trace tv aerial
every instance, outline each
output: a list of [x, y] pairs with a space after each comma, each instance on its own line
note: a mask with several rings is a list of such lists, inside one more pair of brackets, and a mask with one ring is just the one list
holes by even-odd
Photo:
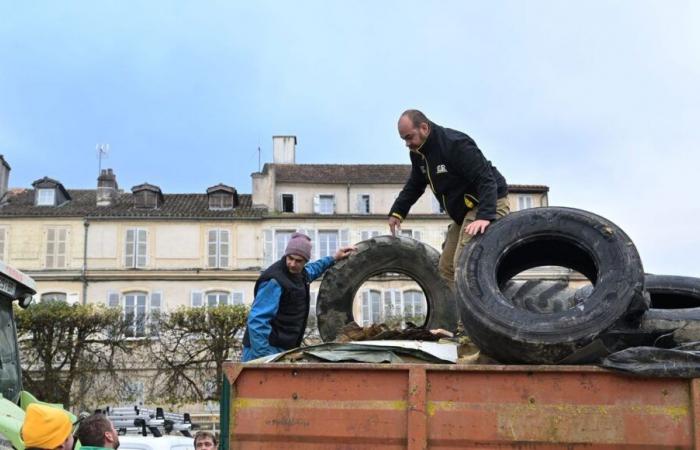
[[108, 157], [110, 146], [109, 144], [98, 144], [97, 143], [96, 148], [98, 155], [98, 175], [101, 174], [101, 169], [102, 159]]

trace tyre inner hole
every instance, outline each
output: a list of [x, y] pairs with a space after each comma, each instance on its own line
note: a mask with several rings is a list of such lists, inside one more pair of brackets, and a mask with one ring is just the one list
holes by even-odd
[[384, 324], [390, 329], [405, 329], [412, 324], [419, 327], [425, 324], [428, 313], [428, 306], [425, 293], [421, 286], [411, 277], [402, 273], [389, 272], [371, 276], [365, 280], [358, 289], [353, 300], [353, 318], [359, 326], [366, 327], [376, 324]]
[[496, 277], [501, 292], [508, 302], [518, 308], [541, 314], [555, 313], [575, 307], [586, 299], [592, 293], [598, 277], [598, 267], [590, 252], [574, 241], [558, 237], [534, 237], [520, 242], [502, 255], [497, 266]]
[[649, 290], [651, 303], [649, 307], [660, 309], [674, 309], [695, 308], [700, 307], [700, 293], [695, 296], [689, 293], [657, 292]]

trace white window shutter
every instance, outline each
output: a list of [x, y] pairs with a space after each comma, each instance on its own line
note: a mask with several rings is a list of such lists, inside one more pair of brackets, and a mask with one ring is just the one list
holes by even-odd
[[402, 295], [401, 291], [397, 289], [393, 289], [394, 303], [394, 312], [393, 310], [394, 315], [401, 315], [402, 307]]
[[57, 230], [56, 255], [56, 267], [61, 268], [66, 267], [67, 232], [66, 228]]
[[347, 229], [343, 229], [339, 230], [339, 245], [340, 247], [344, 247], [349, 245], [349, 230]]
[[267, 267], [271, 265], [273, 261], [274, 252], [273, 249], [273, 231], [268, 229], [263, 230], [263, 267]]
[[67, 296], [67, 302], [69, 305], [73, 305], [79, 303], [79, 294], [77, 293], [68, 293]]
[[233, 305], [243, 305], [244, 303], [243, 298], [244, 296], [242, 291], [233, 291], [231, 295]]
[[357, 212], [361, 214], [365, 213], [363, 201], [363, 195], [361, 194], [357, 194], [356, 209]]
[[194, 307], [202, 307], [203, 305], [203, 292], [201, 291], [193, 290], [191, 293], [191, 306]]
[[116, 308], [120, 307], [120, 298], [118, 293], [114, 292], [109, 292], [108, 295], [107, 305], [111, 308]]
[[162, 306], [162, 292], [158, 291], [151, 293], [151, 299], [150, 306], [151, 310], [157, 310], [159, 311]]
[[279, 212], [282, 212], [283, 210], [283, 199], [282, 194], [278, 194], [277, 197], [275, 210]]
[[219, 230], [219, 240], [220, 244], [219, 251], [219, 267], [224, 268], [229, 267], [230, 242], [230, 234], [229, 230]]
[[217, 230], [209, 230], [207, 234], [207, 249], [208, 267], [217, 267]]
[[362, 316], [361, 320], [362, 322], [362, 326], [365, 327], [370, 325], [371, 314], [369, 296], [369, 291], [365, 289], [362, 293]]
[[392, 295], [393, 293], [391, 289], [384, 291], [383, 300], [383, 320], [387, 320], [392, 317], [393, 313], [393, 300]]
[[132, 229], [128, 229], [126, 233], [125, 254], [125, 267], [134, 267], [134, 254], [135, 238], [135, 234], [136, 230]]
[[145, 267], [147, 264], [147, 256], [148, 250], [147, 246], [148, 238], [148, 231], [144, 229], [139, 229], [137, 232], [137, 240], [136, 259], [136, 263], [137, 267]]
[[421, 241], [422, 239], [422, 235], [421, 231], [414, 230], [413, 234], [413, 238], [416, 240]]
[[315, 194], [313, 200], [313, 212], [316, 213], [320, 213], [320, 196], [317, 194]]

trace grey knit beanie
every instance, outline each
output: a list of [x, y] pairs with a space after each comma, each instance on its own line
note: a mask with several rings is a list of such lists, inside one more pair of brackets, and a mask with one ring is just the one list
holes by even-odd
[[308, 261], [310, 260], [312, 246], [310, 237], [304, 234], [296, 232], [292, 235], [286, 247], [284, 255], [295, 255], [300, 256], [304, 258]]

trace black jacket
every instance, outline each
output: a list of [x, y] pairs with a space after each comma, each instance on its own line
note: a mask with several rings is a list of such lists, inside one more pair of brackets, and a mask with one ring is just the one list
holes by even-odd
[[[275, 279], [282, 288], [282, 292], [277, 313], [271, 322], [271, 332], [268, 340], [270, 345], [287, 350], [300, 346], [302, 341], [307, 322], [310, 307], [309, 282], [306, 270], [297, 275], [291, 274], [286, 267], [285, 257], [283, 257], [264, 271], [258, 279], [254, 288], [254, 294], [257, 295], [259, 286], [265, 281]], [[247, 327], [243, 339], [244, 346], [251, 347], [250, 339]]]
[[437, 125], [430, 122], [430, 134], [418, 153], [410, 151], [412, 169], [409, 178], [393, 205], [389, 214], [396, 216], [402, 220], [407, 216], [411, 206], [422, 196], [428, 184], [443, 208], [456, 223], [461, 224], [468, 211], [478, 205], [477, 219], [492, 220], [496, 219], [496, 200], [507, 195], [508, 191], [506, 181], [500, 173], [484, 156], [473, 140], [464, 133]]

